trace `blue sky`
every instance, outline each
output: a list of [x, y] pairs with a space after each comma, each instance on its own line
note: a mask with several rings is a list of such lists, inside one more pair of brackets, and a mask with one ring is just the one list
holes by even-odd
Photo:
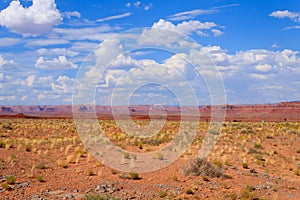
[[[124, 86], [130, 85], [135, 89], [128, 100], [133, 104], [178, 104], [177, 95], [190, 99], [186, 87], [192, 87], [199, 104], [211, 104], [211, 93], [206, 78], [196, 73], [198, 69], [205, 71], [205, 63], [196, 59], [203, 52], [208, 55], [214, 64], [214, 69], [220, 73], [227, 104], [269, 103], [300, 100], [300, 39], [300, 1], [290, 0], [263, 0], [227, 1], [223, 0], [145, 1], [63, 0], [1, 0], [0, 8], [0, 105], [22, 105], [35, 104], [42, 105], [71, 104], [74, 86], [79, 72], [85, 77], [98, 74], [96, 66], [104, 55], [112, 55], [113, 43], [103, 42], [132, 29], [148, 27], [152, 45], [168, 46], [173, 52], [164, 52], [157, 50], [141, 50], [116, 56], [114, 62], [98, 77], [93, 89], [86, 92], [95, 92], [95, 102], [99, 104], [110, 104], [114, 95], [118, 100], [123, 99]], [[155, 34], [155, 28], [177, 32], [184, 34], [202, 47], [185, 46], [184, 50], [178, 51], [168, 45], [171, 38], [179, 43], [186, 42], [182, 37], [159, 33]], [[86, 59], [89, 54], [94, 55], [92, 64]], [[141, 44], [146, 44], [149, 39], [144, 37], [144, 41], [137, 41]], [[179, 88], [176, 94], [171, 88]], [[187, 105], [191, 102], [183, 100]], [[188, 60], [179, 59], [180, 56]], [[88, 87], [80, 86], [84, 90]], [[90, 82], [91, 78], [84, 80]]]

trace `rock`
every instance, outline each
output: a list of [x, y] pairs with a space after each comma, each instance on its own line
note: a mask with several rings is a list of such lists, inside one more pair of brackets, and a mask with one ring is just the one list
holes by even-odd
[[19, 189], [24, 187], [28, 187], [29, 185], [29, 183], [27, 182], [22, 182], [24, 183], [20, 183], [16, 185], [16, 188]]
[[60, 190], [64, 191], [68, 190], [64, 187], [61, 187]]
[[267, 178], [271, 177], [267, 174], [268, 173], [263, 172], [262, 175]]
[[230, 169], [237, 170], [237, 167], [235, 166], [233, 166], [229, 168], [232, 168]]
[[77, 190], [73, 190], [74, 193], [78, 193], [80, 191], [76, 189]]
[[73, 195], [69, 194], [68, 194], [61, 195], [62, 199], [65, 200], [73, 200], [74, 199]]
[[100, 186], [96, 186], [95, 190], [101, 192], [101, 193], [105, 193], [106, 191], [106, 185], [98, 185]]
[[43, 198], [38, 195], [33, 195], [31, 199], [32, 200], [43, 200]]

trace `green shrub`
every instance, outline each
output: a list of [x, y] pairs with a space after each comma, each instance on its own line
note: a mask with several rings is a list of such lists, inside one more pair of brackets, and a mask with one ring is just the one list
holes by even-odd
[[243, 162], [242, 165], [243, 168], [248, 169], [249, 167], [247, 163]]
[[118, 198], [116, 198], [104, 195], [92, 193], [90, 194], [86, 194], [83, 199], [84, 200], [118, 200]]
[[193, 190], [188, 188], [186, 191], [187, 194], [194, 194]]
[[37, 179], [38, 182], [45, 182], [44, 178], [42, 176], [38, 176]]
[[16, 178], [15, 176], [9, 176], [5, 178], [7, 183], [10, 184], [15, 184]]
[[258, 149], [262, 149], [263, 148], [262, 144], [255, 142], [254, 144], [254, 148]]
[[42, 163], [39, 163], [36, 167], [39, 169], [46, 169], [46, 163], [44, 162], [40, 162]]
[[12, 130], [13, 128], [12, 129], [12, 124], [10, 123], [3, 123], [2, 126], [2, 128], [8, 130]]
[[131, 179], [135, 180], [139, 180], [140, 178], [138, 174], [139, 173], [134, 172], [130, 172], [129, 174]]
[[158, 194], [159, 197], [162, 198], [166, 197], [168, 195], [166, 191], [159, 191]]
[[2, 186], [3, 189], [7, 190], [11, 190], [12, 189], [7, 183], [3, 183]]
[[94, 171], [92, 169], [88, 169], [87, 173], [89, 177], [90, 176], [93, 176], [94, 175]]

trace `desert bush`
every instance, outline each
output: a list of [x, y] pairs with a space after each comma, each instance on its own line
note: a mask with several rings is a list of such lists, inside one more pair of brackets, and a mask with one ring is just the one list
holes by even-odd
[[223, 166], [223, 162], [219, 160], [215, 159], [217, 160], [214, 160], [214, 164], [219, 167], [221, 168]]
[[238, 195], [234, 193], [230, 193], [232, 194], [229, 194], [229, 198], [232, 200], [234, 200], [238, 199]]
[[6, 182], [9, 184], [15, 184], [16, 178], [15, 176], [9, 176], [5, 178]]
[[28, 143], [26, 143], [25, 146], [25, 151], [30, 152], [32, 148], [30, 144]]
[[94, 175], [94, 171], [92, 169], [88, 169], [87, 174], [89, 176], [93, 176]]
[[221, 168], [215, 166], [206, 160], [202, 158], [194, 158], [196, 159], [191, 159], [182, 169], [183, 174], [186, 175], [201, 176], [218, 177], [222, 176], [222, 172]]
[[5, 123], [4, 123], [1, 125], [3, 129], [10, 130], [14, 129], [12, 128], [12, 124], [7, 122]]
[[211, 129], [209, 131], [208, 129], [208, 134], [215, 135], [219, 135], [220, 133], [220, 131], [219, 130]]
[[37, 179], [38, 182], [45, 182], [44, 178], [42, 176], [38, 176]]
[[140, 178], [137, 172], [130, 172], [129, 174], [131, 179], [135, 180], [139, 180]]
[[247, 163], [243, 162], [242, 165], [243, 168], [248, 169], [249, 167]]
[[166, 191], [159, 191], [158, 194], [159, 197], [162, 198], [166, 197], [168, 195]]
[[58, 161], [57, 159], [57, 164], [59, 167], [66, 168], [68, 167], [68, 163], [65, 161], [63, 161], [59, 159]]
[[186, 188], [186, 193], [189, 194], [194, 194], [193, 190], [189, 188], [187, 190]]
[[173, 182], [174, 181], [178, 181], [178, 177], [176, 175], [172, 177]]
[[152, 154], [152, 157], [155, 159], [163, 160], [164, 157], [163, 154], [159, 153], [160, 152], [156, 152]]
[[46, 163], [44, 162], [40, 162], [42, 163], [39, 163], [36, 167], [39, 169], [46, 169]]
[[0, 140], [0, 148], [5, 148], [6, 144], [3, 140]]
[[13, 188], [9, 187], [11, 186], [9, 185], [5, 183], [1, 185], [3, 189], [7, 190], [11, 190]]
[[254, 144], [254, 148], [258, 149], [262, 149], [263, 148], [262, 144], [255, 142]]
[[104, 195], [92, 193], [88, 194], [86, 194], [83, 198], [83, 200], [118, 200], [118, 198], [116, 198]]

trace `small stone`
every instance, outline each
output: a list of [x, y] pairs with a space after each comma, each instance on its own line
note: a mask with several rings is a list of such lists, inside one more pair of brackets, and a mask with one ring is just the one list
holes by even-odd
[[80, 191], [76, 189], [72, 191], [75, 193], [78, 193]]
[[27, 182], [22, 182], [24, 183], [20, 183], [16, 185], [16, 187], [17, 189], [25, 187], [28, 187], [29, 185], [29, 183]]
[[235, 166], [233, 166], [229, 168], [232, 168], [230, 169], [237, 170], [237, 167]]

